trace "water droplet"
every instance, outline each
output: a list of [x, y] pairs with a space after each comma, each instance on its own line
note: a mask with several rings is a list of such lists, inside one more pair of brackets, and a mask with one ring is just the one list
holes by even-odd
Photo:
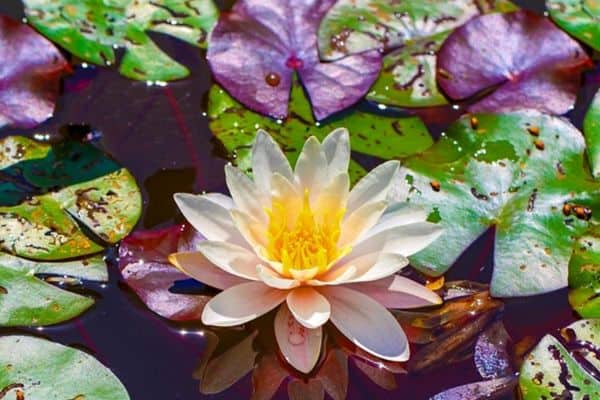
[[271, 72], [265, 76], [265, 80], [268, 85], [274, 87], [278, 86], [279, 85], [281, 81], [281, 77], [277, 73]]

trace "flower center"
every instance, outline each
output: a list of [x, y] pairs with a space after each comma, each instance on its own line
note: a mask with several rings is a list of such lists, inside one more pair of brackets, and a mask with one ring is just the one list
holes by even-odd
[[271, 209], [267, 211], [269, 216], [268, 237], [268, 246], [267, 250], [269, 258], [282, 264], [282, 274], [289, 277], [310, 279], [315, 276], [328, 270], [332, 262], [348, 252], [348, 249], [340, 249], [337, 244], [340, 236], [341, 221], [345, 211], [341, 209], [334, 213], [319, 218], [311, 209], [308, 191], [305, 191], [302, 208], [294, 221], [288, 221], [288, 211], [284, 203], [274, 200]]

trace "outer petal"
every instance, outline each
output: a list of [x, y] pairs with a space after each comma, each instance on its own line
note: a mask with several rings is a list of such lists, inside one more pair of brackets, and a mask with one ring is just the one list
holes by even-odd
[[268, 133], [263, 130], [259, 130], [254, 143], [252, 155], [252, 164], [254, 179], [258, 188], [268, 195], [271, 189], [271, 177], [273, 173], [279, 173], [287, 179], [293, 182], [293, 173], [288, 161], [278, 144], [274, 141]]
[[300, 283], [293, 279], [284, 278], [270, 268], [260, 264], [257, 268], [259, 278], [267, 285], [271, 287], [284, 290], [293, 288], [298, 287]]
[[442, 299], [434, 292], [423, 286], [405, 277], [396, 275], [376, 281], [352, 284], [348, 285], [349, 288], [359, 291], [374, 299], [387, 308], [393, 308], [402, 309], [423, 307], [442, 303]]
[[341, 236], [339, 240], [339, 246], [343, 247], [347, 245], [352, 245], [374, 226], [375, 226], [388, 205], [386, 200], [366, 203], [345, 218], [342, 224], [341, 231]]
[[262, 192], [258, 190], [255, 184], [241, 171], [237, 168], [227, 164], [225, 167], [226, 182], [235, 204], [235, 208], [251, 216], [255, 219], [265, 224], [267, 223], [267, 217], [264, 208], [267, 204]]
[[225, 242], [210, 241], [206, 240], [197, 245], [198, 250], [212, 263], [226, 272], [248, 280], [260, 280], [257, 271], [257, 267], [262, 261], [253, 253], [245, 248]]
[[280, 308], [275, 318], [274, 327], [276, 339], [282, 354], [288, 363], [301, 372], [306, 373], [310, 372], [314, 367], [318, 361], [320, 353], [322, 340], [322, 328], [309, 329], [299, 324], [289, 310], [287, 305], [283, 304]]
[[387, 309], [371, 298], [359, 292], [339, 286], [326, 286], [318, 289], [328, 299], [331, 305], [331, 320], [338, 329], [358, 347], [382, 359], [399, 362], [406, 361], [409, 357], [410, 351], [407, 338], [399, 324]]
[[375, 168], [359, 181], [350, 193], [348, 200], [347, 213], [349, 215], [367, 202], [381, 201], [386, 199], [394, 177], [398, 171], [400, 163], [396, 160], [392, 160], [384, 163]]
[[337, 128], [330, 133], [322, 142], [322, 147], [326, 157], [329, 166], [328, 171], [328, 177], [331, 179], [339, 174], [347, 172], [348, 170], [350, 158], [350, 142], [348, 130], [345, 128]]
[[297, 321], [306, 328], [313, 329], [321, 326], [328, 321], [331, 313], [330, 305], [326, 298], [311, 287], [305, 286], [306, 287], [297, 288], [289, 292], [287, 299], [287, 305]]
[[408, 259], [402, 255], [399, 254], [375, 252], [350, 259], [339, 267], [337, 267], [332, 271], [343, 270], [351, 266], [357, 269], [354, 277], [347, 281], [348, 283], [353, 282], [364, 282], [378, 280], [382, 279], [394, 274], [409, 264]]
[[425, 222], [428, 216], [427, 212], [421, 207], [405, 202], [398, 202], [388, 206], [387, 208], [376, 225], [365, 234], [364, 239], [375, 234], [388, 229], [403, 225], [407, 225], [420, 222]]
[[224, 289], [245, 282], [246, 280], [237, 276], [228, 273], [217, 267], [212, 263], [200, 252], [186, 252], [182, 253], [174, 253], [169, 256], [169, 261], [180, 270], [187, 275], [205, 284], [218, 289]]
[[218, 199], [223, 200], [222, 197], [216, 198], [210, 197], [206, 195], [197, 195], [185, 193], [175, 193], [174, 199], [179, 208], [187, 220], [197, 231], [209, 240], [224, 241], [234, 243], [240, 245], [246, 245], [245, 241], [234, 224], [229, 211], [221, 204], [213, 200]]
[[283, 302], [288, 292], [271, 288], [260, 282], [248, 282], [227, 289], [220, 293], [208, 302], [203, 311], [202, 318], [202, 322], [206, 325], [227, 327], [231, 326], [240, 325], [255, 319], [265, 314]]
[[302, 194], [308, 190], [311, 200], [316, 199], [325, 181], [323, 174], [327, 171], [328, 165], [327, 160], [319, 142], [313, 135], [305, 143], [296, 163], [295, 172], [300, 188]]

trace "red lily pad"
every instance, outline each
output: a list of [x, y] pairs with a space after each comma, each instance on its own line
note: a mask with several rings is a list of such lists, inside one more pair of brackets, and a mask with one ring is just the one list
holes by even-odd
[[317, 44], [317, 34], [319, 22], [336, 0], [306, 0], [291, 7], [287, 0], [239, 0], [230, 13], [222, 15], [210, 38], [207, 57], [216, 80], [235, 98], [249, 108], [275, 118], [286, 118], [288, 111], [288, 104], [294, 73], [298, 74], [311, 100], [314, 115], [319, 120], [354, 104], [364, 96], [377, 77], [381, 66], [381, 57], [377, 49], [331, 62], [320, 62]]
[[52, 116], [58, 94], [61, 75], [70, 70], [69, 65], [55, 46], [28, 26], [5, 16], [0, 16], [0, 59], [3, 63], [0, 67], [0, 127], [7, 125], [22, 128], [32, 128]]
[[175, 226], [169, 228], [153, 231], [140, 231], [134, 233], [122, 241], [119, 251], [119, 268], [126, 283], [152, 311], [167, 319], [179, 321], [199, 320], [205, 304], [210, 300], [210, 296], [200, 295], [190, 295], [173, 293], [169, 290], [176, 281], [189, 279], [189, 277], [178, 270], [170, 264], [167, 258], [169, 254], [188, 248], [190, 237], [194, 237], [186, 226]]
[[520, 11], [506, 14], [490, 14], [474, 18], [453, 32], [444, 43], [438, 54], [437, 81], [444, 92], [453, 100], [463, 100], [483, 93], [468, 109], [472, 112], [487, 112], [510, 111], [526, 108], [531, 108], [554, 114], [563, 114], [573, 106], [583, 70], [591, 65], [591, 61], [581, 46], [547, 19], [528, 11]]

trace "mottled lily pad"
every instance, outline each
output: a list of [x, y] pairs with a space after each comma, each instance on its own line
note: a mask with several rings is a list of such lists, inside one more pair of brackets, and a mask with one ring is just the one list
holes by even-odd
[[[250, 151], [258, 129], [263, 129], [270, 133], [281, 146], [293, 165], [297, 158], [306, 139], [312, 134], [322, 140], [332, 130], [339, 127], [347, 127], [350, 132], [352, 149], [354, 152], [385, 159], [401, 158], [422, 151], [430, 146], [433, 142], [423, 122], [418, 117], [396, 118], [369, 114], [359, 111], [352, 111], [327, 123], [317, 123], [312, 116], [310, 106], [300, 85], [294, 84], [292, 88], [290, 107], [290, 116], [284, 120], [277, 121], [245, 109], [217, 85], [212, 87], [209, 96], [208, 114], [210, 121], [210, 128], [223, 145], [225, 152], [241, 169], [249, 171], [251, 164]], [[365, 174], [365, 169], [353, 160], [350, 166], [351, 177], [354, 183]]]
[[596, 0], [547, 0], [546, 4], [552, 18], [559, 26], [570, 34], [597, 50], [600, 50], [600, 3]]
[[0, 249], [18, 256], [39, 260], [59, 260], [89, 255], [100, 252], [106, 243], [115, 243], [127, 235], [135, 225], [141, 213], [141, 194], [133, 176], [98, 149], [90, 144], [70, 140], [52, 145], [21, 137], [7, 137], [0, 142]]
[[600, 365], [600, 320], [580, 320], [563, 329], [560, 336], [546, 335], [526, 358], [521, 368], [520, 385], [524, 400], [555, 399], [555, 398], [579, 400], [588, 400], [600, 398], [600, 382], [597, 377], [597, 372]]
[[489, 112], [512, 111], [529, 108], [536, 109], [552, 114], [562, 114], [568, 111], [574, 104], [581, 80], [581, 72], [592, 65], [584, 49], [564, 32], [559, 29], [548, 19], [528, 11], [518, 11], [512, 13], [483, 15], [474, 18], [453, 32], [444, 43], [438, 53], [437, 81], [444, 93], [454, 100], [469, 100], [474, 102], [467, 108], [472, 112]]
[[5, 399], [58, 400], [64, 400], [68, 399], [77, 400], [128, 400], [129, 396], [126, 389], [114, 374], [91, 356], [81, 351], [45, 340], [27, 336], [6, 336], [0, 338], [0, 395]]
[[444, 234], [431, 245], [411, 258], [412, 265], [432, 275], [442, 275], [470, 244], [491, 227], [495, 227], [495, 265], [490, 290], [494, 296], [518, 296], [538, 294], [565, 287], [567, 283], [568, 265], [575, 240], [588, 229], [594, 213], [600, 212], [600, 183], [594, 181], [586, 163], [585, 146], [582, 134], [567, 121], [531, 110], [514, 113], [467, 115], [452, 125], [436, 144], [421, 154], [405, 159], [399, 175], [394, 195], [396, 199], [422, 205], [445, 229]]
[[25, 12], [29, 22], [44, 35], [83, 60], [100, 65], [110, 65], [116, 62], [115, 49], [124, 47], [125, 51], [120, 68], [122, 74], [133, 79], [156, 81], [167, 81], [186, 77], [189, 73], [188, 69], [174, 60], [160, 49], [148, 35], [148, 31], [169, 35], [199, 47], [205, 48], [208, 35], [218, 17], [218, 10], [211, 0], [115, 0], [107, 1], [85, 0], [24, 0]]
[[583, 125], [583, 130], [588, 148], [588, 159], [591, 165], [593, 174], [596, 178], [600, 177], [600, 91], [598, 91], [595, 96], [585, 117]]
[[595, 226], [575, 243], [572, 257], [569, 266], [569, 285], [571, 289], [569, 293], [569, 300], [572, 306], [579, 314], [585, 318], [600, 318], [600, 226]]
[[53, 113], [59, 90], [61, 76], [69, 70], [69, 65], [55, 46], [28, 26], [4, 16], [0, 16], [0, 60], [10, 60], [10, 67], [3, 67], [0, 71], [0, 128], [6, 125], [25, 128], [33, 127], [49, 118]]

